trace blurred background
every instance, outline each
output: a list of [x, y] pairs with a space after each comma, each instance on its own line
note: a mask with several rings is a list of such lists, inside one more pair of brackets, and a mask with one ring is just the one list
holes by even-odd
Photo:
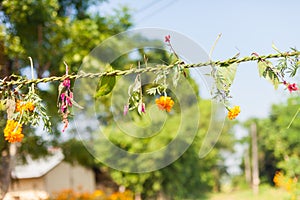
[[[108, 167], [93, 156], [91, 152], [101, 150], [101, 143], [94, 149], [87, 149], [78, 136], [72, 119], [67, 133], [61, 133], [62, 119], [57, 113], [57, 108], [58, 82], [38, 84], [38, 93], [42, 99], [52, 123], [52, 134], [44, 132], [42, 128], [23, 127], [24, 140], [14, 145], [16, 153], [12, 155], [12, 145], [6, 142], [1, 134], [0, 198], [12, 199], [106, 199], [299, 199], [300, 151], [300, 128], [299, 115], [295, 115], [300, 103], [299, 92], [291, 93], [281, 84], [277, 90], [267, 81], [258, 75], [256, 62], [240, 63], [232, 87], [230, 104], [241, 106], [241, 112], [236, 121], [226, 121], [218, 142], [209, 154], [203, 158], [198, 157], [199, 149], [203, 141], [212, 114], [209, 94], [192, 77], [188, 78], [199, 98], [198, 102], [192, 102], [191, 107], [181, 114], [175, 111], [169, 118], [171, 125], [165, 126], [160, 138], [138, 141], [124, 136], [116, 130], [112, 123], [114, 119], [111, 112], [110, 95], [104, 96], [97, 100], [103, 107], [97, 116], [114, 144], [131, 152], [150, 151], [155, 143], [159, 148], [174, 139], [173, 131], [172, 125], [179, 122], [178, 114], [188, 119], [193, 117], [193, 106], [199, 106], [203, 118], [200, 122], [199, 129], [193, 143], [178, 160], [165, 168], [152, 172], [139, 174], [122, 172]], [[199, 44], [205, 51], [209, 52], [218, 35], [222, 34], [212, 55], [212, 60], [225, 60], [239, 53], [240, 57], [249, 56], [254, 52], [260, 55], [275, 53], [272, 43], [281, 51], [289, 51], [300, 46], [299, 14], [298, 10], [300, 2], [289, 0], [284, 2], [276, 1], [229, 1], [164, 0], [160, 1], [112, 0], [0, 0], [0, 76], [1, 80], [12, 74], [30, 77], [28, 55], [34, 59], [35, 76], [39, 78], [66, 74], [63, 60], [69, 64], [71, 73], [76, 73], [81, 65], [84, 58], [99, 44], [114, 35], [127, 30], [152, 27], [172, 30], [184, 35]], [[114, 69], [128, 69], [139, 61], [146, 52], [150, 61], [168, 63], [172, 61], [166, 51], [147, 51], [141, 48], [135, 56], [125, 55], [109, 65]], [[4, 130], [7, 117], [3, 93], [1, 93], [0, 117], [0, 130]], [[96, 133], [92, 127], [86, 126], [80, 133], [85, 136], [88, 144]], [[299, 74], [287, 81], [299, 83]], [[134, 42], [148, 42], [142, 36]], [[27, 90], [24, 86], [20, 92], [26, 94]], [[115, 45], [123, 46], [129, 44], [120, 42]], [[133, 113], [132, 117], [139, 120], [137, 113]], [[122, 116], [122, 107], [117, 115]], [[188, 122], [184, 130], [189, 131]], [[294, 115], [295, 119], [287, 130]], [[190, 53], [194, 49], [187, 49]]]

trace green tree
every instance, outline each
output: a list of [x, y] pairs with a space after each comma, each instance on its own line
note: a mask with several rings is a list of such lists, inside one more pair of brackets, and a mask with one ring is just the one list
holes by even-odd
[[[71, 72], [77, 72], [83, 58], [96, 46], [102, 41], [111, 35], [125, 30], [131, 26], [130, 17], [128, 9], [124, 8], [114, 13], [110, 16], [102, 16], [101, 13], [88, 13], [88, 8], [92, 6], [99, 6], [102, 1], [88, 0], [27, 0], [23, 1], [13, 0], [0, 0], [0, 78], [8, 77], [12, 74], [24, 75], [22, 71], [28, 67], [28, 55], [34, 59], [34, 67], [38, 77], [42, 77], [50, 75], [61, 75], [65, 73], [64, 68], [63, 61], [67, 62], [71, 68]], [[58, 126], [60, 121], [59, 117], [52, 117], [53, 130], [54, 136], [46, 138], [38, 135], [27, 126], [24, 130], [26, 136], [24, 140], [18, 147], [17, 155], [20, 156], [30, 154], [34, 157], [42, 156], [47, 153], [47, 147], [51, 145], [57, 145], [60, 132]], [[9, 150], [12, 146], [5, 142], [2, 133], [0, 139], [1, 160], [0, 169], [0, 197], [2, 198], [7, 191], [10, 180], [10, 171], [12, 167], [13, 158]], [[52, 116], [57, 116], [57, 109], [55, 104], [57, 97], [57, 84], [52, 84], [38, 94], [43, 98], [48, 114]], [[4, 105], [1, 105], [1, 112], [0, 129], [4, 130], [6, 114], [3, 109]], [[22, 89], [23, 93], [27, 91]]]
[[[172, 149], [165, 155], [159, 155], [150, 159], [139, 158], [134, 162], [115, 153], [115, 148], [111, 148], [103, 142], [101, 138], [97, 139], [99, 134], [103, 134], [115, 145], [129, 152], [139, 153], [146, 152], [152, 152], [160, 149], [169, 144], [176, 137], [178, 125], [180, 125], [180, 129], [187, 135], [179, 140], [177, 148], [185, 144], [192, 144], [183, 155], [170, 165], [162, 169], [156, 171], [145, 173], [129, 173], [113, 169], [109, 169], [111, 176], [118, 184], [129, 188], [144, 199], [155, 198], [162, 194], [172, 199], [195, 198], [199, 198], [212, 189], [219, 190], [221, 176], [226, 172], [226, 168], [220, 154], [223, 151], [232, 151], [233, 137], [230, 133], [232, 124], [226, 123], [221, 135], [219, 141], [216, 145], [205, 158], [199, 159], [199, 151], [207, 131], [211, 118], [211, 101], [199, 98], [199, 88], [187, 71], [187, 78], [182, 75], [177, 88], [167, 91], [168, 95], [175, 99], [180, 96], [182, 101], [175, 103], [172, 114], [168, 115], [161, 111], [154, 108], [155, 97], [145, 94], [150, 85], [149, 80], [153, 80], [151, 75], [142, 75], [142, 79], [145, 83], [142, 88], [144, 96], [143, 100], [149, 109], [145, 112], [150, 112], [150, 117], [146, 115], [140, 116], [137, 112], [132, 111], [129, 116], [123, 117], [123, 107], [126, 103], [126, 99], [128, 98], [127, 89], [134, 80], [134, 75], [118, 80], [121, 89], [116, 86], [113, 92], [115, 102], [105, 116], [108, 116], [113, 107], [115, 119], [124, 118], [116, 123], [102, 123], [101, 133], [95, 132], [96, 137], [90, 141], [91, 146], [91, 151], [95, 152], [96, 157], [101, 157], [105, 160], [112, 161], [121, 165], [125, 163], [127, 171], [135, 171], [137, 165], [146, 166], [152, 166], [154, 162], [160, 162], [175, 154], [178, 149]], [[158, 50], [140, 49], [138, 58], [142, 60], [144, 54], [150, 63], [160, 63], [164, 62], [168, 63], [171, 61], [164, 51]], [[201, 113], [200, 123], [196, 128], [194, 124], [196, 115], [195, 111], [199, 109]], [[156, 131], [155, 127], [159, 127], [164, 123], [162, 128], [154, 137], [148, 137]], [[131, 128], [129, 124], [134, 122], [139, 128]], [[196, 137], [191, 139], [189, 135], [196, 131]], [[130, 134], [123, 134], [126, 129], [130, 128]], [[104, 115], [103, 109], [100, 109], [96, 112]], [[190, 88], [184, 88], [184, 84], [189, 84]], [[110, 95], [100, 98], [112, 98]], [[134, 136], [147, 136], [147, 137], [138, 138]], [[132, 61], [135, 66], [138, 61]], [[100, 105], [95, 108], [101, 108], [101, 103]], [[140, 38], [138, 41], [142, 42]]]
[[[71, 72], [77, 72], [83, 58], [99, 43], [110, 36], [126, 29], [131, 26], [130, 18], [127, 7], [110, 16], [102, 16], [98, 13], [90, 14], [86, 11], [89, 6], [94, 5], [99, 1], [89, 0], [45, 0], [41, 1], [29, 0], [24, 1], [12, 0], [1, 0], [0, 4], [1, 8], [0, 43], [0, 50], [1, 79], [13, 73], [20, 74], [27, 65], [27, 56], [34, 57], [35, 69], [38, 77], [64, 74], [64, 66], [62, 61], [66, 61], [71, 68]], [[179, 107], [174, 106], [174, 114], [170, 115], [169, 122], [161, 132], [158, 138], [143, 139], [139, 142], [131, 137], [126, 137], [111, 124], [112, 115], [109, 115], [112, 107], [109, 99], [111, 94], [96, 100], [98, 104], [105, 106], [105, 112], [98, 112], [99, 121], [106, 122], [105, 131], [109, 136], [112, 142], [129, 151], [135, 152], [144, 151], [152, 151], [163, 146], [171, 141], [175, 136], [174, 125], [181, 121], [179, 114], [183, 116], [186, 122], [183, 128], [188, 135], [192, 131], [189, 124], [194, 117], [194, 108], [199, 107], [205, 113], [195, 140], [187, 152], [174, 163], [166, 168], [155, 172], [139, 174], [127, 173], [111, 170], [111, 175], [115, 181], [131, 189], [145, 198], [157, 196], [159, 192], [165, 193], [168, 197], [176, 199], [199, 197], [200, 191], [205, 191], [219, 185], [219, 179], [225, 169], [219, 156], [223, 149], [230, 149], [232, 142], [231, 136], [227, 133], [231, 126], [225, 127], [224, 132], [216, 146], [204, 159], [199, 160], [198, 153], [208, 126], [211, 113], [209, 102], [202, 100], [198, 103], [198, 88], [193, 79], [187, 78], [197, 97], [195, 101], [191, 101], [189, 90], [184, 92], [182, 104], [191, 107], [181, 112]], [[54, 131], [55, 135], [47, 142], [45, 138], [36, 135], [33, 131], [26, 135], [26, 139], [18, 149], [18, 155], [36, 154], [38, 156], [47, 152], [47, 146], [60, 143], [58, 127], [60, 119], [53, 117]], [[82, 145], [75, 140], [71, 140], [61, 144], [68, 161], [73, 162], [74, 156], [79, 163], [84, 163], [90, 167], [94, 165], [95, 160], [88, 157], [87, 150], [83, 152]], [[0, 170], [1, 176], [1, 196], [6, 192], [9, 181], [11, 159], [9, 155], [9, 145], [1, 138], [1, 148], [2, 157]], [[45, 90], [41, 90], [40, 94], [44, 99], [50, 115], [56, 116], [56, 107], [53, 103], [57, 97], [57, 85], [53, 84]], [[166, 55], [158, 49], [149, 53], [149, 49], [140, 49], [140, 58], [143, 58], [143, 54], [149, 55], [149, 63], [154, 62], [158, 63], [171, 61]], [[129, 57], [119, 59], [110, 65], [115, 69], [122, 69], [130, 67]], [[148, 119], [141, 119], [136, 112], [131, 115], [141, 126], [146, 124]], [[119, 101], [118, 107], [113, 108], [119, 112], [117, 116], [122, 115], [123, 102]], [[131, 40], [124, 43], [115, 40], [115, 45], [120, 48], [124, 45], [131, 45]], [[191, 142], [188, 138], [184, 138], [177, 143], [181, 145]], [[1, 129], [5, 124], [5, 114], [2, 110], [3, 117], [0, 121]], [[135, 41], [148, 43], [136, 35]], [[91, 153], [98, 148], [107, 148], [98, 144], [95, 149], [89, 149]], [[91, 130], [86, 134], [92, 138], [89, 142], [93, 142], [93, 135]], [[176, 95], [169, 91], [172, 97], [176, 100]], [[140, 161], [146, 166], [150, 161]], [[132, 64], [137, 65], [136, 60], [131, 60]], [[157, 122], [163, 117], [158, 115]], [[174, 181], [174, 174], [179, 177]], [[143, 87], [144, 94], [147, 88]], [[172, 150], [167, 156], [172, 155]], [[121, 158], [119, 162], [125, 162]]]
[[300, 99], [299, 97], [292, 97], [287, 100], [287, 102], [275, 105], [272, 106], [272, 110], [269, 117], [265, 119], [259, 121], [259, 127], [258, 131], [259, 137], [258, 141], [261, 154], [261, 166], [262, 174], [264, 174], [269, 182], [272, 182], [276, 170], [283, 170], [290, 177], [300, 177], [300, 143], [299, 132], [300, 128], [299, 115], [298, 115], [289, 128], [287, 128], [290, 123], [295, 112], [299, 109]]
[[[293, 116], [298, 109], [300, 101], [299, 97], [290, 97], [286, 102], [278, 104], [273, 105], [270, 114], [267, 118], [259, 119], [251, 119], [244, 123], [245, 127], [249, 129], [251, 124], [254, 123], [257, 125], [258, 141], [259, 158], [260, 178], [262, 182], [266, 182], [270, 184], [274, 184], [273, 179], [276, 171], [283, 170], [290, 177], [299, 177], [299, 153], [300, 155], [299, 143], [300, 141], [298, 137], [299, 127], [298, 115], [296, 115], [294, 120], [292, 121]], [[244, 142], [250, 143], [249, 137], [244, 138]]]
[[[146, 173], [128, 173], [116, 170], [110, 169], [110, 173], [112, 177], [118, 184], [123, 185], [136, 193], [141, 195], [142, 199], [156, 198], [157, 196], [162, 194], [171, 199], [197, 198], [204, 197], [206, 193], [213, 189], [219, 192], [221, 183], [220, 182], [221, 178], [226, 172], [226, 167], [223, 160], [219, 154], [223, 151], [232, 151], [233, 137], [229, 130], [231, 125], [227, 124], [224, 128], [218, 142], [215, 147], [211, 150], [207, 156], [201, 159], [199, 157], [199, 151], [205, 136], [211, 114], [210, 105], [210, 101], [206, 100], [200, 100], [201, 117], [200, 128], [192, 144], [180, 158], [170, 165], [157, 171]], [[194, 126], [188, 123], [195, 116], [194, 113], [197, 105], [195, 105], [184, 111], [181, 115], [177, 114], [170, 117], [158, 135], [145, 139], [139, 139], [126, 135], [114, 125], [108, 125], [104, 131], [111, 142], [123, 149], [130, 152], [150, 152], [162, 148], [173, 140], [177, 133], [176, 126], [181, 123], [181, 127], [188, 135], [191, 131], [190, 127]], [[153, 158], [149, 160], [142, 160], [134, 163], [126, 158], [118, 157], [115, 162], [125, 163], [129, 170], [134, 169], [136, 163], [140, 163], [144, 166], [151, 166], [154, 162], [158, 162], [162, 159], [161, 157]], [[109, 154], [100, 156], [107, 156], [108, 158], [114, 155], [113, 151], [99, 141], [99, 145], [95, 144], [96, 148], [105, 148]], [[171, 151], [167, 153], [171, 155], [176, 153], [176, 149], [169, 149]], [[157, 121], [161, 120], [159, 112], [155, 114]], [[180, 141], [180, 143], [187, 143], [192, 142], [188, 139]], [[183, 123], [181, 117], [186, 120]], [[135, 135], [134, 130], [130, 133]], [[142, 124], [147, 122], [139, 121]], [[151, 122], [155, 125], [155, 120]], [[145, 136], [149, 134], [144, 132]], [[181, 148], [179, 144], [177, 148]]]

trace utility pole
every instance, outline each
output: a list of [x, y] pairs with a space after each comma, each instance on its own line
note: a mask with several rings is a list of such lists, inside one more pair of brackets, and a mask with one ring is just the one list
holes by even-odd
[[259, 190], [259, 182], [260, 184], [259, 175], [259, 168], [258, 153], [257, 136], [257, 128], [256, 123], [252, 123], [250, 129], [251, 136], [252, 140], [252, 186], [253, 192], [254, 194], [258, 194]]
[[251, 186], [252, 181], [251, 180], [251, 163], [249, 149], [251, 148], [248, 146], [244, 153], [244, 162], [245, 178], [248, 185]]

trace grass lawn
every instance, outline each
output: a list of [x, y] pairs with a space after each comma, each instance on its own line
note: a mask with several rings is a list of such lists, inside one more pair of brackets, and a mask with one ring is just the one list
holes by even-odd
[[256, 195], [253, 194], [251, 189], [239, 190], [228, 193], [224, 193], [214, 194], [210, 195], [208, 199], [211, 200], [270, 200], [288, 200], [290, 199], [290, 195], [285, 191], [281, 189], [279, 189], [264, 185], [260, 187], [259, 193], [260, 194]]

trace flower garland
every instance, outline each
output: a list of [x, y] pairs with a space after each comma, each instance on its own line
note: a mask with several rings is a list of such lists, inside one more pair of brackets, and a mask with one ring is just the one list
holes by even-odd
[[[156, 96], [155, 102], [159, 110], [171, 112], [174, 105], [177, 104], [168, 93], [169, 84], [166, 79], [172, 75], [172, 84], [175, 88], [182, 76], [187, 77], [185, 69], [194, 67], [211, 66], [211, 77], [214, 79], [215, 87], [212, 92], [214, 94], [213, 98], [221, 102], [228, 111], [227, 118], [233, 120], [240, 114], [241, 110], [239, 106], [229, 107], [230, 89], [233, 82], [238, 63], [252, 61], [257, 61], [259, 75], [272, 83], [276, 90], [281, 83], [290, 93], [299, 91], [298, 85], [287, 80], [286, 76], [294, 77], [300, 65], [299, 57], [300, 52], [293, 48], [291, 52], [280, 52], [273, 44], [273, 47], [277, 53], [264, 56], [254, 53], [249, 57], [238, 59], [238, 55], [224, 61], [210, 61], [206, 63], [191, 64], [187, 64], [182, 61], [176, 53], [171, 42], [171, 35], [166, 35], [165, 40], [166, 46], [170, 48], [170, 52], [175, 58], [170, 65], [158, 65], [155, 67], [147, 67], [147, 57], [144, 55], [145, 68], [140, 68], [140, 62], [137, 68], [126, 70], [115, 70], [93, 74], [68, 75], [68, 65], [64, 63], [66, 67], [66, 74], [61, 77], [52, 77], [40, 79], [34, 79], [32, 58], [30, 58], [32, 77], [31, 81], [22, 77], [13, 75], [0, 80], [0, 90], [1, 104], [5, 105], [7, 114], [7, 123], [4, 132], [5, 139], [9, 142], [21, 142], [24, 137], [22, 131], [24, 126], [29, 125], [36, 127], [40, 121], [44, 121], [44, 126], [47, 131], [51, 132], [51, 125], [50, 120], [46, 113], [41, 99], [35, 92], [35, 84], [42, 82], [60, 81], [58, 92], [58, 102], [57, 100], [58, 111], [62, 118], [63, 127], [62, 132], [65, 132], [69, 124], [69, 118], [72, 106], [83, 108], [74, 101], [71, 86], [71, 79], [91, 77], [91, 78], [98, 77], [103, 78], [103, 83], [109, 83], [110, 89], [96, 95], [107, 95], [113, 88], [115, 84], [115, 76], [120, 76], [135, 73], [137, 74], [133, 83], [129, 86], [128, 91], [129, 96], [124, 106], [123, 113], [125, 116], [129, 111], [136, 110], [141, 115], [146, 113], [146, 105], [144, 101], [143, 96], [141, 73], [148, 72], [153, 72], [155, 75], [152, 86], [146, 90], [147, 94]], [[21, 92], [20, 88], [27, 84], [31, 84], [27, 93]], [[268, 58], [279, 58], [278, 62], [275, 66]]]
[[[36, 127], [39, 125], [40, 121], [44, 121], [44, 129], [49, 132], [51, 132], [51, 123], [49, 118], [46, 113], [46, 109], [44, 107], [42, 103], [42, 99], [35, 93], [35, 85], [33, 82], [28, 89], [28, 93], [22, 94], [19, 87], [12, 89], [7, 87], [4, 91], [2, 103], [6, 105], [7, 121], [6, 126], [4, 130], [4, 139], [11, 143], [17, 142], [21, 142], [25, 135], [22, 133], [23, 127], [30, 124], [31, 126]], [[33, 71], [33, 63], [31, 58], [29, 57], [31, 65], [31, 72], [32, 78], [34, 78]]]
[[[73, 93], [71, 90], [71, 82], [69, 78], [65, 78], [60, 84], [58, 88], [58, 99], [57, 103], [58, 109], [59, 114], [62, 116], [62, 121], [64, 125], [62, 131], [63, 133], [66, 130], [69, 124], [69, 122], [68, 118], [71, 112], [70, 109], [74, 105], [79, 108], [82, 109], [84, 108], [74, 101], [73, 97]], [[66, 74], [64, 75], [68, 76], [68, 72], [69, 68], [66, 62], [64, 62], [66, 69]]]

